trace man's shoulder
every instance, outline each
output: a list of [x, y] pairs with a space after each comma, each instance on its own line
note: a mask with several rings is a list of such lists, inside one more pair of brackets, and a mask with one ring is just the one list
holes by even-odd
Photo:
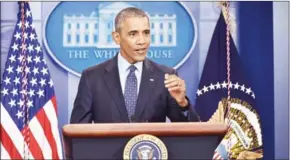
[[112, 59], [111, 59], [109, 60], [108, 60], [99, 64], [86, 68], [83, 72], [84, 73], [87, 75], [92, 75], [92, 74], [94, 75], [103, 73], [104, 70], [109, 63], [111, 63]]
[[147, 59], [151, 65], [151, 66], [155, 68], [155, 70], [163, 73], [171, 73], [171, 74], [175, 72], [175, 69], [169, 67], [161, 64], [159, 64], [151, 60]]

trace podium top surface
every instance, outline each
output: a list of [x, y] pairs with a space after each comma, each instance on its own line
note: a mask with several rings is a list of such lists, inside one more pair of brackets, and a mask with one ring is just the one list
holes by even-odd
[[121, 137], [134, 136], [140, 134], [144, 134], [144, 133], [153, 135], [158, 136], [196, 136], [201, 135], [199, 136], [219, 135], [223, 136], [227, 131], [227, 127], [225, 124], [217, 123], [217, 124], [202, 122], [187, 122], [183, 123], [175, 122], [173, 123], [114, 123], [92, 124], [68, 124], [63, 127], [63, 134], [65, 137], [76, 138], [100, 137]]

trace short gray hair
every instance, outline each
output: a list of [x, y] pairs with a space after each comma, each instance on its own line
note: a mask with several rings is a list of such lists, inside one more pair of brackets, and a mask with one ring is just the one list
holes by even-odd
[[149, 22], [149, 18], [148, 16], [143, 10], [133, 7], [130, 7], [126, 8], [120, 11], [115, 18], [115, 31], [119, 32], [121, 29], [121, 25], [126, 18], [134, 17], [138, 17], [143, 18], [141, 17], [146, 17], [148, 20]]

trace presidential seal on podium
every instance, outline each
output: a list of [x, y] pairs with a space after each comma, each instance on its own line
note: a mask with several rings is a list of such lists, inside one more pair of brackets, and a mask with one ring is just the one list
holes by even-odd
[[142, 134], [134, 137], [127, 143], [124, 149], [123, 155], [123, 159], [144, 159], [148, 160], [161, 159], [168, 159], [168, 152], [166, 147], [164, 143], [158, 138], [152, 135], [146, 134]]

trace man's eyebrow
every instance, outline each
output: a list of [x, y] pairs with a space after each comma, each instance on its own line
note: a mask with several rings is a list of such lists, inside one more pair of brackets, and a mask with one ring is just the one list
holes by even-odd
[[142, 32], [150, 32], [150, 29], [147, 29]]
[[[135, 30], [132, 30], [127, 33], [137, 33], [139, 31]], [[145, 29], [147, 30], [143, 30], [142, 32], [150, 32], [150, 29]]]
[[137, 33], [139, 31], [135, 30], [132, 30], [127, 33]]

